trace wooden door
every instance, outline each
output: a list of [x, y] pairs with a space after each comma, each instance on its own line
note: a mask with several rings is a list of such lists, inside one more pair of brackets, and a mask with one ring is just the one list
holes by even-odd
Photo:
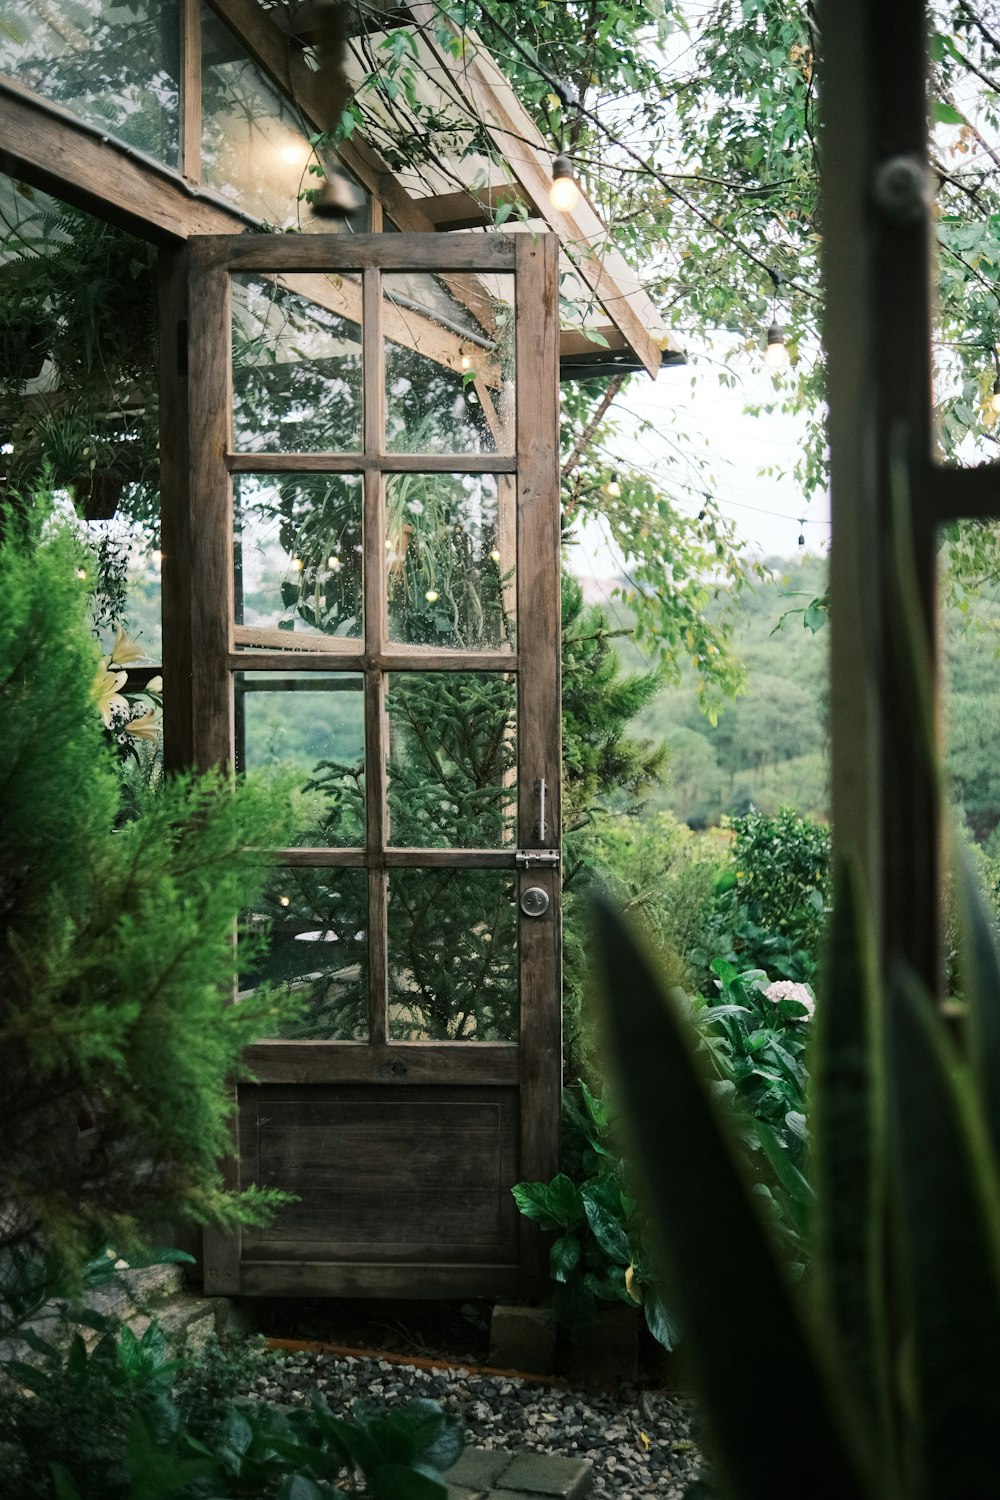
[[[204, 238], [188, 249], [189, 516], [190, 582], [191, 756], [197, 765], [231, 763], [242, 776], [291, 778], [287, 829], [261, 910], [244, 914], [239, 987], [245, 995], [267, 980], [291, 985], [302, 1007], [297, 1020], [249, 1050], [253, 1082], [239, 1085], [233, 1182], [283, 1188], [296, 1197], [265, 1229], [206, 1238], [206, 1289], [245, 1294], [500, 1296], [524, 1291], [536, 1273], [533, 1230], [515, 1212], [510, 1185], [556, 1171], [561, 1064], [558, 847], [560, 770], [557, 240], [551, 236], [326, 235]], [[267, 957], [251, 952], [256, 932], [270, 937]]]

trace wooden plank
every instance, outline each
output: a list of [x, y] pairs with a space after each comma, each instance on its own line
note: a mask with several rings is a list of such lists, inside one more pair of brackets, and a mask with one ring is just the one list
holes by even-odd
[[188, 257], [184, 246], [160, 248], [159, 257], [159, 416], [161, 523], [161, 598], [164, 700], [164, 766], [171, 774], [190, 767], [194, 756], [194, 710], [192, 698], [193, 644], [190, 558], [191, 542], [190, 459], [188, 445], [187, 343], [188, 331]]
[[523, 206], [529, 217], [542, 217], [535, 204], [528, 199], [521, 188], [512, 184], [499, 184], [480, 189], [472, 189], [416, 199], [419, 207], [430, 221], [434, 229], [451, 231], [492, 226], [496, 209], [507, 203]]
[[[559, 500], [557, 318], [558, 243], [553, 235], [518, 241], [517, 380], [518, 477], [517, 606], [520, 671], [518, 711], [519, 769], [518, 812], [520, 846], [526, 849], [557, 846], [560, 836], [561, 734], [560, 703], [560, 505]], [[536, 920], [522, 915], [519, 922], [521, 1105], [521, 1175], [529, 1180], [547, 1180], [558, 1170], [560, 1102], [562, 1075], [560, 874], [556, 868], [523, 870], [519, 880], [519, 896], [530, 886], [542, 887], [550, 899], [547, 913]], [[526, 1219], [522, 1227], [522, 1257], [528, 1287], [539, 1280], [538, 1235]], [[545, 779], [545, 830], [539, 828], [538, 782]]]
[[520, 1279], [517, 1267], [511, 1264], [455, 1265], [373, 1265], [367, 1262], [345, 1263], [316, 1261], [299, 1264], [279, 1261], [261, 1263], [248, 1261], [243, 1268], [240, 1290], [246, 1296], [352, 1297], [452, 1299], [459, 1298], [507, 1298], [519, 1295]]
[[272, 852], [275, 864], [297, 868], [356, 868], [362, 865], [380, 868], [516, 869], [516, 850], [469, 850], [410, 848], [391, 847], [377, 854], [360, 849], [324, 847], [283, 849]]
[[201, 182], [202, 85], [201, 0], [183, 0], [181, 16], [182, 38], [181, 101], [181, 169], [184, 177], [195, 185]]
[[371, 269], [406, 272], [463, 271], [496, 274], [514, 270], [517, 236], [493, 235], [430, 236], [405, 239], [392, 235], [259, 235], [208, 241], [205, 254], [229, 265], [232, 270], [291, 274], [315, 271], [362, 270]]
[[215, 236], [239, 233], [256, 222], [214, 195], [185, 182], [177, 173], [83, 124], [66, 111], [4, 77], [0, 79], [0, 167], [2, 171], [157, 244], [172, 244], [200, 235]]
[[200, 242], [190, 247], [191, 265], [189, 360], [190, 496], [196, 523], [191, 526], [190, 549], [193, 654], [191, 663], [195, 763], [202, 769], [229, 762], [232, 752], [232, 678], [227, 668], [234, 611], [232, 559], [232, 491], [223, 460], [229, 445], [231, 398], [229, 347], [230, 341], [230, 287], [227, 273], [216, 265], [203, 262]]
[[516, 1044], [456, 1042], [374, 1044], [357, 1043], [274, 1041], [254, 1044], [245, 1053], [246, 1066], [258, 1084], [343, 1084], [408, 1086], [439, 1083], [445, 1072], [451, 1085], [506, 1086], [517, 1084], [519, 1074], [518, 1051]]
[[[492, 671], [517, 672], [517, 660], [512, 652], [465, 652], [433, 648], [419, 649], [397, 648], [373, 655], [355, 650], [350, 652], [313, 649], [311, 642], [303, 650], [292, 644], [282, 651], [248, 650], [231, 653], [228, 660], [229, 667], [245, 670], [274, 670], [357, 671], [377, 668], [383, 671]], [[291, 642], [297, 642], [297, 632], [280, 632]]]
[[[659, 371], [662, 347], [675, 347], [655, 308], [622, 256], [608, 246], [608, 230], [582, 190], [577, 208], [566, 214], [554, 208], [550, 200], [552, 149], [479, 38], [466, 28], [461, 30], [426, 0], [410, 5], [416, 23], [421, 29], [422, 39], [476, 120], [481, 121], [519, 186], [564, 244], [574, 246], [573, 263], [609, 319], [620, 329], [630, 348], [653, 377]], [[443, 25], [453, 29], [458, 50], [454, 54], [438, 42], [434, 28]]]
[[[202, 1248], [204, 1292], [209, 1295], [238, 1295], [241, 1290], [241, 1230], [224, 1231], [211, 1225], [204, 1228]], [[228, 1191], [238, 1192], [241, 1187], [241, 1167], [238, 1146], [238, 1089], [234, 1083], [231, 1087], [233, 1113], [231, 1123], [232, 1149], [222, 1161], [223, 1182]]]
[[367, 454], [303, 453], [231, 453], [226, 461], [231, 472], [271, 473], [286, 472], [337, 472], [362, 473], [377, 470], [388, 473], [512, 473], [516, 468], [516, 458], [511, 454], [483, 453], [423, 454], [383, 453], [376, 450]]

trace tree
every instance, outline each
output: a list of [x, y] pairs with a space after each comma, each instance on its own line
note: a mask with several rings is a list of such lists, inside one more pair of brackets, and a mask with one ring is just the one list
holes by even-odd
[[231, 1088], [242, 1048], [273, 1023], [275, 1000], [262, 992], [256, 1003], [228, 1004], [234, 969], [232, 914], [248, 903], [265, 877], [258, 858], [246, 852], [277, 838], [278, 799], [244, 787], [238, 794], [217, 778], [176, 781], [143, 805], [138, 816], [118, 827], [119, 781], [102, 734], [94, 683], [103, 674], [87, 621], [81, 550], [65, 528], [38, 537], [43, 500], [39, 496], [28, 526], [7, 511], [0, 560], [0, 1066], [3, 1077], [0, 1247], [6, 1291], [12, 1255], [21, 1271], [41, 1260], [42, 1283], [54, 1263], [74, 1264], [108, 1237], [119, 1243], [165, 1217], [229, 1223], [256, 1219], [268, 1197], [231, 1195], [223, 1187], [218, 1162], [226, 1147]]

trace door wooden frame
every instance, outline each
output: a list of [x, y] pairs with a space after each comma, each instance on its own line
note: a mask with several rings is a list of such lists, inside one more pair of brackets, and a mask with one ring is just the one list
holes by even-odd
[[[560, 824], [560, 628], [558, 458], [558, 238], [523, 234], [512, 236], [201, 236], [164, 259], [165, 358], [174, 392], [163, 400], [167, 421], [177, 421], [164, 455], [164, 684], [177, 692], [176, 713], [166, 692], [168, 764], [226, 767], [232, 759], [234, 670], [361, 670], [366, 681], [367, 835], [367, 851], [284, 850], [281, 863], [367, 869], [374, 926], [369, 929], [370, 995], [385, 994], [386, 950], [384, 881], [393, 867], [507, 868], [516, 872], [516, 892], [539, 885], [549, 897], [551, 917], [539, 922], [519, 916], [520, 1018], [516, 1043], [391, 1042], [385, 1035], [385, 1012], [372, 1000], [369, 1043], [270, 1041], [248, 1049], [247, 1066], [259, 1084], [400, 1085], [400, 1063], [405, 1057], [404, 1086], [483, 1087], [518, 1091], [518, 1178], [547, 1179], [557, 1170], [561, 1080], [560, 871], [551, 856]], [[517, 485], [517, 652], [421, 652], [419, 661], [435, 670], [513, 671], [518, 682], [518, 848], [451, 851], [392, 848], [387, 841], [381, 702], [386, 670], [414, 666], [415, 654], [389, 644], [375, 610], [366, 610], [366, 638], [344, 651], [243, 651], [235, 637], [231, 556], [231, 474], [249, 469], [346, 470], [364, 475], [364, 587], [384, 597], [385, 573], [381, 492], [382, 474], [458, 470], [513, 475]], [[516, 454], [420, 457], [379, 452], [383, 415], [378, 402], [366, 399], [363, 455], [245, 455], [232, 452], [229, 425], [231, 404], [229, 290], [232, 272], [290, 273], [348, 269], [361, 273], [364, 355], [368, 369], [381, 369], [382, 307], [381, 271], [440, 271], [450, 277], [513, 271], [516, 285]], [[239, 1234], [205, 1233], [205, 1287], [216, 1292], [399, 1295], [513, 1295], [539, 1285], [538, 1230], [521, 1218], [517, 1263], [403, 1267], [303, 1262], [293, 1269], [244, 1262]], [[545, 781], [547, 828], [537, 827], [536, 786]], [[226, 1168], [231, 1187], [240, 1187], [240, 1162], [235, 1151]]]

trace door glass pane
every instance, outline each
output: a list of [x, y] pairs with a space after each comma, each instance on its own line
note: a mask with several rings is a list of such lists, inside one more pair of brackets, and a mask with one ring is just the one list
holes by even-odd
[[361, 284], [355, 273], [314, 274], [268, 278], [234, 274], [232, 280], [233, 444], [238, 452], [358, 452], [362, 447], [362, 417]]
[[390, 273], [383, 276], [385, 349], [386, 450], [403, 453], [513, 453], [514, 447], [514, 278], [510, 275], [477, 276], [467, 273], [448, 275]]
[[387, 689], [390, 844], [397, 846], [422, 848], [493, 848], [513, 844], [516, 815], [516, 786], [515, 681], [509, 674], [417, 672], [392, 674]]
[[0, 71], [14, 77], [19, 84], [64, 107], [76, 118], [172, 167], [178, 164], [179, 128], [180, 25], [178, 0], [6, 0], [0, 7]]
[[392, 870], [388, 885], [389, 1036], [391, 1040], [516, 1041], [518, 1032], [518, 983], [517, 928], [513, 871], [436, 869]]
[[364, 843], [364, 680], [361, 673], [243, 672], [235, 673], [236, 767], [248, 776], [279, 781], [290, 788], [288, 826], [282, 847], [361, 847]]
[[274, 476], [240, 475], [233, 476], [235, 621], [242, 628], [238, 643], [294, 648], [294, 632], [316, 632], [353, 640], [363, 636], [362, 593], [362, 478], [358, 475], [288, 473]]
[[514, 476], [443, 474], [400, 474], [389, 477], [386, 490], [387, 520], [389, 637], [392, 642], [459, 649], [514, 649], [515, 570]]
[[367, 877], [364, 871], [336, 869], [297, 869], [280, 867], [273, 870], [265, 895], [257, 909], [245, 914], [240, 940], [239, 992], [245, 996], [262, 984], [289, 989], [298, 1004], [298, 1014], [261, 1034], [286, 1039], [335, 1040], [367, 1040], [368, 1034], [367, 959]]

